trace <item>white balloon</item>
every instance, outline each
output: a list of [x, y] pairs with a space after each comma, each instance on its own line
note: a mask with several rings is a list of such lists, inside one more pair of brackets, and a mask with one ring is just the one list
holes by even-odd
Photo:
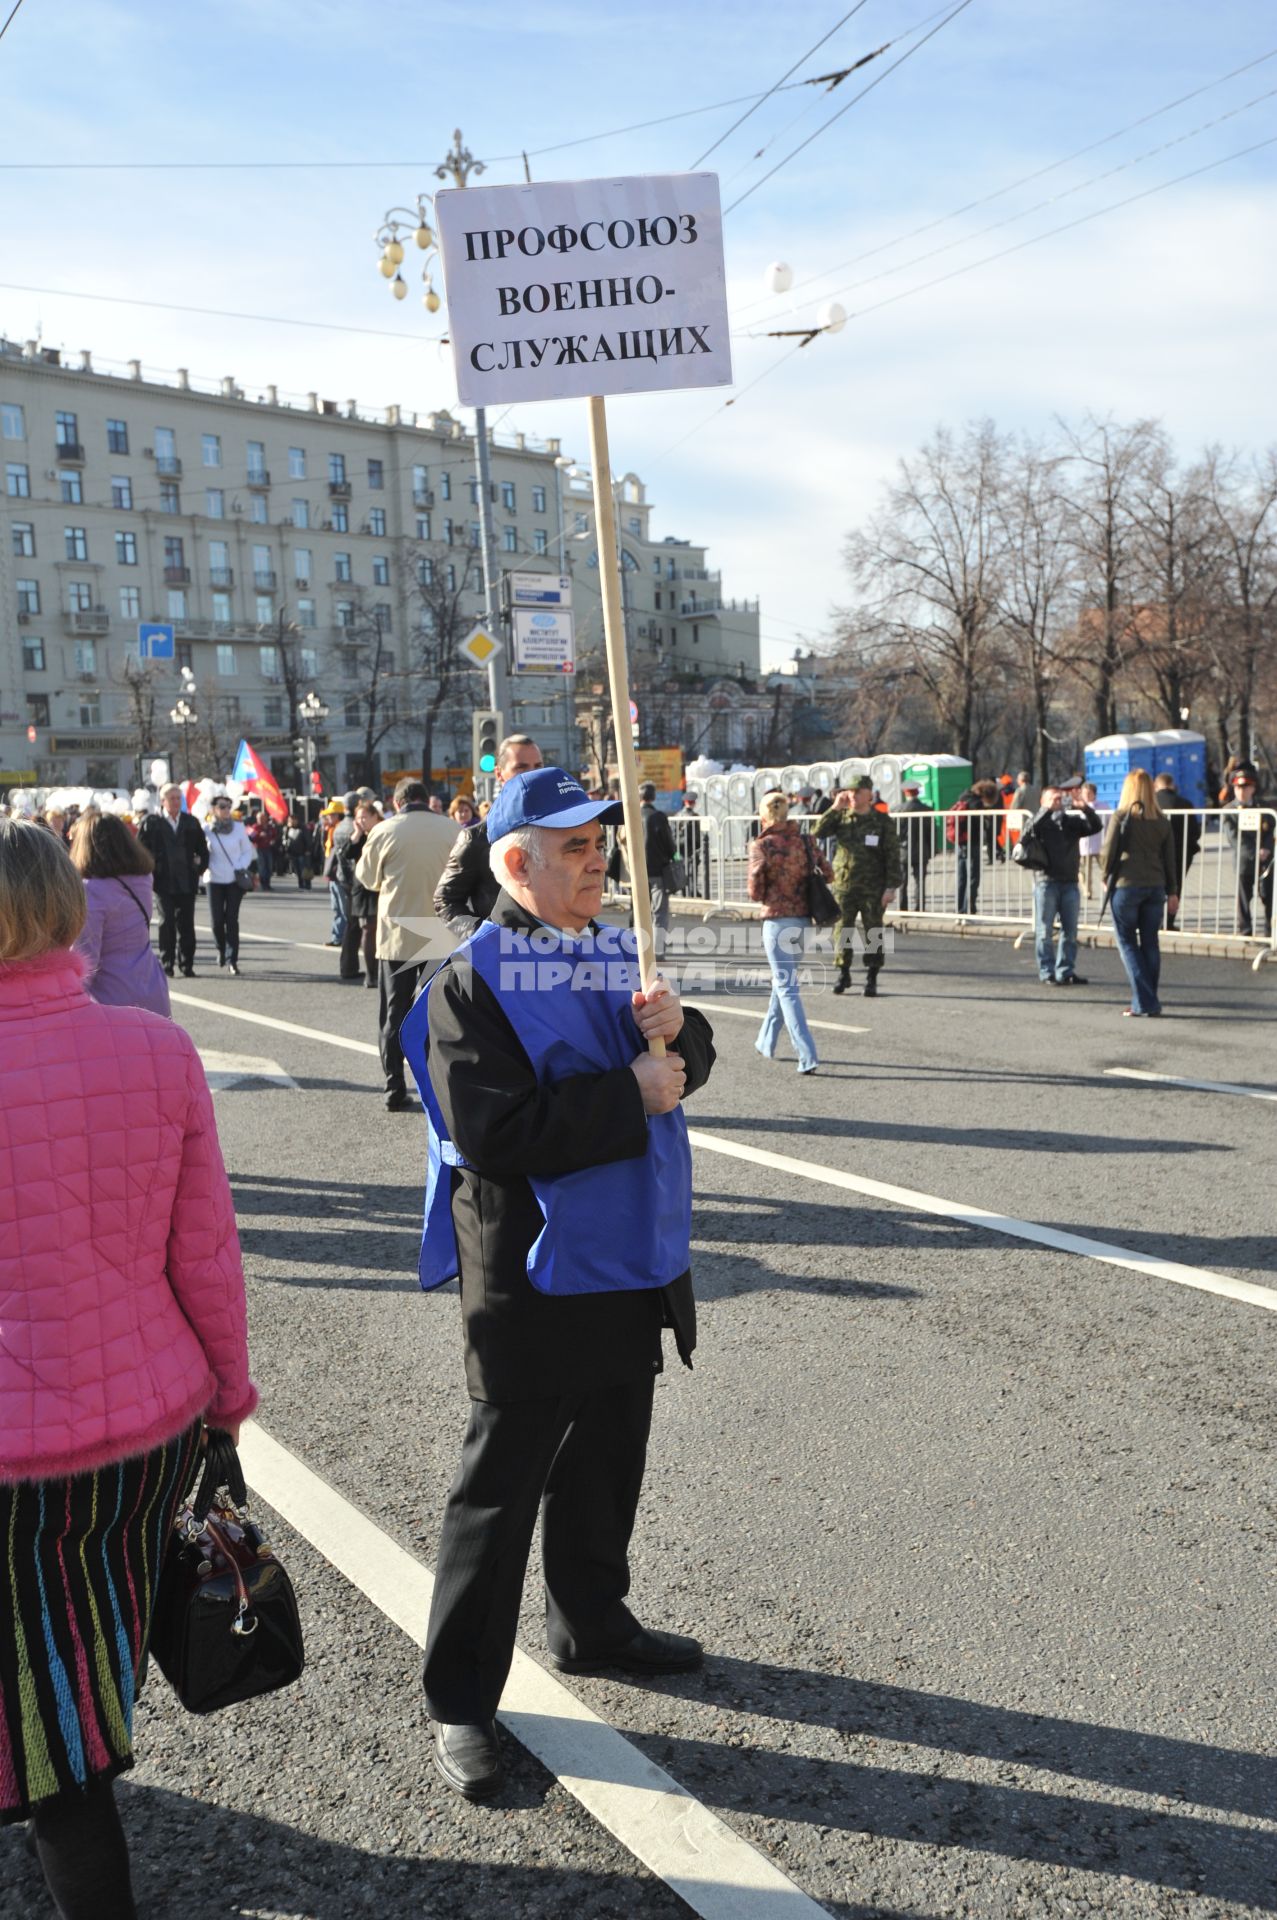
[[791, 289], [793, 282], [793, 269], [787, 262], [777, 261], [769, 265], [765, 272], [764, 279], [768, 292], [775, 294], [783, 294]]
[[845, 327], [847, 318], [845, 310], [837, 301], [831, 301], [822, 306], [817, 316], [817, 323], [821, 329], [830, 333], [838, 333]]

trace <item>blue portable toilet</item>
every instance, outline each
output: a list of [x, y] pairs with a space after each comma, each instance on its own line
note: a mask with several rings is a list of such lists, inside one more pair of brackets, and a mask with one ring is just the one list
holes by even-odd
[[1086, 778], [1096, 786], [1098, 806], [1112, 810], [1116, 808], [1124, 780], [1129, 772], [1143, 767], [1152, 776], [1159, 770], [1156, 760], [1156, 735], [1141, 732], [1107, 736], [1088, 744], [1084, 750]]
[[1183, 729], [1166, 729], [1153, 736], [1158, 743], [1157, 771], [1172, 773], [1178, 789], [1192, 804], [1202, 806], [1211, 804], [1213, 797], [1208, 795], [1206, 783], [1206, 740], [1201, 734]]

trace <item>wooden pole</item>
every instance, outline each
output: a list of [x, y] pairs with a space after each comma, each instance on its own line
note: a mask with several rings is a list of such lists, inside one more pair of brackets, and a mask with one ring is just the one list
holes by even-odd
[[[588, 400], [590, 449], [609, 686], [626, 836], [626, 862], [630, 875], [641, 984], [646, 993], [657, 972], [651, 904], [630, 713], [628, 667], [620, 577], [621, 558], [617, 538], [604, 398], [592, 397]], [[665, 1044], [657, 1039], [648, 1050], [663, 1058]]]

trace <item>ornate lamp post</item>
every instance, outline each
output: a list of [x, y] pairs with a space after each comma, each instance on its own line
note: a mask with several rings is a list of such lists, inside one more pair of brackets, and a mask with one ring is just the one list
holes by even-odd
[[[198, 715], [185, 697], [179, 698], [170, 714], [170, 720], [175, 727], [180, 727], [182, 732], [185, 774], [188, 783], [191, 778], [191, 767], [189, 749], [189, 729], [198, 723]], [[187, 683], [184, 690], [193, 693], [195, 689], [193, 681]]]
[[303, 730], [305, 756], [306, 791], [308, 795], [313, 791], [313, 781], [315, 762], [313, 732], [329, 715], [330, 709], [312, 689], [299, 703], [297, 711]]

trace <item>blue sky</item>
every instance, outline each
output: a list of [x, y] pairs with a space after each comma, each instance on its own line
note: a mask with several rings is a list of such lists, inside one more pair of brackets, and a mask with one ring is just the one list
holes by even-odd
[[[480, 157], [530, 152], [536, 178], [685, 170], [744, 108], [727, 108], [550, 153], [561, 142], [765, 90], [847, 10], [840, 0], [618, 7], [575, 0], [410, 5], [390, 0], [362, 12], [324, 0], [226, 0], [219, 6], [26, 1], [0, 46], [0, 162], [89, 162], [85, 170], [0, 172], [0, 280], [383, 330], [367, 337], [0, 289], [0, 331], [149, 366], [420, 409], [453, 404], [452, 371], [415, 296], [396, 306], [376, 271], [372, 232], [383, 210], [427, 187], [456, 125]], [[846, 592], [839, 548], [895, 465], [936, 426], [986, 416], [1033, 433], [1088, 412], [1159, 416], [1187, 451], [1210, 440], [1256, 448], [1275, 435], [1261, 396], [1271, 391], [1277, 287], [1272, 212], [1277, 146], [1272, 146], [863, 317], [787, 361], [729, 410], [707, 393], [622, 399], [610, 409], [613, 463], [647, 479], [658, 531], [708, 541], [730, 592], [762, 597], [768, 660], [828, 634], [830, 609]], [[801, 280], [875, 248], [875, 257], [819, 283], [818, 293], [883, 274], [841, 298], [849, 311], [1277, 134], [1277, 85], [1277, 56], [1032, 183], [908, 243], [901, 238], [1276, 48], [1277, 25], [1249, 0], [1050, 4], [1045, 0], [974, 0], [954, 21], [726, 218], [738, 389], [769, 369], [785, 348], [747, 333], [806, 320], [811, 307], [760, 301], [766, 264], [784, 257]], [[711, 156], [729, 202], [850, 97], [852, 80], [828, 96], [808, 88], [776, 94]], [[829, 72], [903, 33], [862, 84], [908, 46], [930, 0], [869, 0], [793, 77]], [[511, 412], [501, 429], [557, 436], [583, 458], [587, 441], [580, 402]], [[176, 161], [258, 162], [333, 161], [321, 170], [176, 171]], [[484, 184], [521, 178], [521, 162], [493, 160]], [[102, 172], [103, 161], [165, 162], [164, 171]], [[955, 240], [960, 244], [922, 265], [905, 262]]]

